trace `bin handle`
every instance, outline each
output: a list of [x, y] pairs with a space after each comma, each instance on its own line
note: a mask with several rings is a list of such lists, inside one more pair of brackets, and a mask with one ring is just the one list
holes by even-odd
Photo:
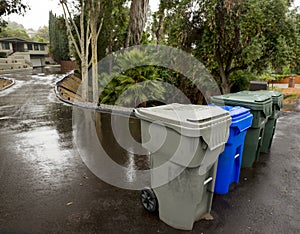
[[237, 158], [241, 155], [240, 154], [236, 154], [234, 158], [236, 159]]
[[240, 129], [240, 133], [241, 132], [245, 131], [249, 129], [249, 127], [244, 127], [246, 128]]
[[204, 185], [206, 185], [212, 181], [213, 179], [214, 178], [210, 177], [204, 181]]

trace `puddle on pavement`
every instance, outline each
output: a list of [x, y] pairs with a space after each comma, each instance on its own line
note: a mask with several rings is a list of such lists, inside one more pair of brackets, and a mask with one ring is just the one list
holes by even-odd
[[[61, 77], [61, 73], [43, 69], [38, 69], [31, 72], [15, 74], [9, 74], [5, 76], [16, 80], [16, 85], [10, 88], [8, 93], [1, 93], [0, 106], [1, 111], [0, 118], [0, 123], [2, 134], [10, 133], [16, 136], [16, 157], [22, 158], [28, 167], [37, 172], [48, 174], [52, 171], [59, 170], [68, 164], [72, 167], [72, 163], [69, 159], [74, 156], [65, 152], [73, 149], [73, 141], [72, 116], [73, 108], [60, 102], [55, 98], [54, 89], [55, 82]], [[144, 171], [150, 168], [149, 154], [141, 146], [141, 134], [140, 123], [138, 119], [121, 116], [113, 116], [107, 113], [101, 113], [97, 112], [93, 117], [95, 121], [94, 126], [97, 130], [96, 140], [101, 142], [100, 143], [111, 160], [121, 167], [122, 171], [119, 179], [130, 183], [141, 179], [137, 171]], [[114, 175], [114, 171], [109, 171], [110, 175]], [[112, 119], [115, 127], [112, 129]], [[147, 175], [145, 180], [149, 179]]]
[[73, 107], [73, 128], [74, 142], [77, 150], [82, 160], [89, 169], [99, 178], [107, 183], [111, 184], [120, 188], [139, 190], [150, 185], [150, 158], [148, 152], [141, 146], [141, 136], [140, 121], [135, 118], [123, 115], [97, 112], [90, 110]]
[[[142, 148], [141, 143], [141, 133], [140, 120], [136, 118], [130, 118], [123, 116], [113, 115], [106, 113], [96, 112], [95, 116], [96, 120], [96, 128], [98, 137], [104, 149], [109, 156], [117, 163], [130, 169], [135, 170], [146, 170], [150, 168], [150, 164], [149, 157], [146, 150]], [[129, 133], [127, 128], [129, 128]], [[142, 153], [141, 155], [137, 153]]]

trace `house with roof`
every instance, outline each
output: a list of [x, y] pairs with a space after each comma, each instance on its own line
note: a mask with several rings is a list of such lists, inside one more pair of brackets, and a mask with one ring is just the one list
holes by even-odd
[[35, 42], [19, 38], [12, 37], [8, 38], [0, 38], [0, 70], [28, 69], [36, 67], [41, 67], [45, 66], [46, 62], [49, 57], [48, 52], [48, 44], [44, 42]]

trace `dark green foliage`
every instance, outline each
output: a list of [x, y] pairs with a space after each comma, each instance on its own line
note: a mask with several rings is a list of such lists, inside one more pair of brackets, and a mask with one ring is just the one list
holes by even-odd
[[3, 30], [1, 29], [7, 25], [7, 22], [1, 17], [14, 13], [18, 14], [23, 15], [27, 9], [30, 9], [28, 5], [21, 0], [0, 0], [0, 31]]
[[[289, 74], [300, 72], [300, 24], [299, 13], [290, 9], [290, 0], [268, 0], [264, 1], [256, 0], [243, 1], [227, 0], [161, 0], [158, 12], [153, 14], [153, 23], [142, 36], [142, 44], [146, 44], [156, 39], [158, 43], [182, 49], [192, 54], [206, 66], [215, 79], [223, 93], [248, 89], [250, 80], [262, 79], [265, 73], [284, 73], [285, 67], [289, 67]], [[100, 86], [104, 87], [108, 79], [113, 78], [104, 89], [100, 97], [100, 102], [114, 105], [124, 92], [131, 95], [126, 96], [124, 105], [142, 106], [154, 104], [151, 102], [144, 102], [146, 93], [139, 93], [141, 88], [150, 90], [149, 81], [163, 81], [180, 89], [189, 99], [193, 103], [201, 104], [205, 102], [203, 98], [212, 88], [209, 83], [202, 85], [204, 92], [194, 85], [205, 81], [205, 79], [194, 83], [188, 78], [177, 72], [155, 66], [139, 66], [133, 69], [126, 70], [120, 74], [114, 74], [113, 60], [110, 65], [111, 75], [103, 74], [99, 77]], [[123, 48], [125, 44], [129, 19], [129, 11], [125, 0], [102, 0], [102, 6], [104, 18], [103, 25], [98, 42], [98, 58], [103, 58], [110, 54]], [[162, 97], [170, 101], [175, 95], [153, 86], [152, 90], [158, 90], [157, 97]], [[278, 79], [279, 75], [274, 75], [274, 79]]]
[[99, 79], [100, 83], [99, 86], [103, 89], [100, 95], [99, 102], [105, 104], [106, 104], [135, 107], [140, 106], [149, 106], [153, 105], [153, 100], [164, 100], [166, 91], [159, 81], [163, 81], [159, 74], [159, 69], [153, 66], [141, 66], [126, 70], [133, 63], [147, 64], [149, 59], [145, 53], [142, 53], [136, 50], [130, 52], [125, 54], [122, 58], [118, 60], [117, 64], [114, 70], [124, 71], [120, 73], [113, 73], [110, 75], [106, 73], [101, 75]]
[[102, 0], [102, 11], [104, 16], [103, 21], [102, 30], [101, 28], [100, 35], [98, 41], [98, 55], [99, 61], [106, 56], [106, 55], [124, 48], [124, 46], [127, 34], [127, 30], [129, 19], [129, 8], [125, 6], [126, 0]]
[[300, 18], [295, 11], [291, 11], [289, 7], [290, 2], [285, 0], [268, 0], [264, 1], [256, 0], [242, 1], [220, 0], [174, 0], [168, 1], [169, 5], [165, 7], [164, 34], [168, 36], [165, 42], [169, 45], [181, 48], [188, 52], [192, 52], [211, 72], [222, 88], [222, 92], [229, 92], [231, 87], [236, 86], [236, 79], [229, 78], [236, 75], [235, 71], [241, 71], [252, 70], [258, 73], [262, 73], [266, 69], [271, 66], [275, 71], [280, 70], [288, 64], [293, 64], [293, 69], [297, 71], [297, 64], [299, 64], [299, 22], [296, 17]]
[[[103, 104], [137, 107], [146, 107], [160, 105], [164, 103], [171, 103], [175, 102], [180, 103], [188, 103], [203, 104], [203, 95], [192, 81], [181, 74], [175, 71], [162, 67], [151, 65], [142, 65], [145, 64], [150, 64], [156, 55], [148, 56], [146, 52], [142, 52], [137, 50], [133, 50], [129, 52], [125, 52], [121, 57], [117, 59], [116, 64], [113, 69], [113, 73], [110, 75], [107, 73], [102, 73], [99, 78], [99, 85], [101, 92], [99, 102]], [[141, 64], [141, 65], [131, 69], [132, 64]]]
[[231, 91], [233, 92], [237, 92], [243, 90], [248, 90], [250, 85], [250, 81], [253, 80], [257, 80], [258, 78], [258, 76], [253, 73], [249, 71], [237, 71], [230, 74], [229, 81], [231, 85], [232, 83]]
[[[190, 103], [198, 104], [202, 104], [204, 100], [203, 99], [203, 95], [195, 84], [189, 79], [183, 75], [178, 72], [170, 70], [170, 69], [160, 67], [158, 70], [159, 78], [160, 76], [163, 80], [163, 81], [175, 87], [186, 96]], [[170, 101], [171, 102], [176, 102], [185, 103], [185, 100], [178, 100], [178, 94], [174, 93], [167, 92], [166, 95], [166, 99]]]
[[18, 14], [22, 14], [26, 11], [25, 10], [29, 8], [27, 4], [23, 3], [23, 1], [21, 0], [1, 0], [0, 3], [0, 16], [7, 15], [14, 13]]
[[50, 47], [50, 51], [54, 57], [55, 61], [59, 62], [62, 60], [70, 60], [69, 49], [69, 41], [67, 33], [67, 31], [64, 18], [60, 16], [58, 17], [55, 15], [50, 11], [49, 14], [49, 31]]

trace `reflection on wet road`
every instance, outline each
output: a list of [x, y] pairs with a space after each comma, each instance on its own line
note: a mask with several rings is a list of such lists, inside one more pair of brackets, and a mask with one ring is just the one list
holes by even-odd
[[[53, 88], [60, 74], [55, 72], [49, 73], [40, 70], [29, 73], [12, 74], [7, 77], [16, 79], [16, 85], [0, 93], [0, 233], [158, 233], [182, 233], [162, 223], [156, 214], [150, 214], [143, 209], [139, 200], [139, 192], [114, 187], [95, 177], [83, 163], [77, 149], [73, 147], [72, 116], [72, 107], [63, 104], [56, 99]], [[300, 179], [299, 160], [300, 151], [299, 147], [300, 115], [296, 113], [285, 113], [279, 120], [271, 153], [260, 157], [260, 161], [252, 169], [242, 170], [240, 183], [225, 196], [215, 196], [212, 211], [215, 220], [196, 222], [192, 233], [300, 233], [299, 198]], [[135, 146], [127, 151], [120, 149], [121, 140], [126, 140], [121, 130], [120, 139], [114, 139], [110, 128], [111, 116], [106, 114], [100, 116], [96, 114], [95, 119], [101, 123], [101, 130], [98, 135], [105, 149], [115, 162], [127, 168], [123, 179], [131, 183], [138, 179], [134, 169], [142, 170], [149, 168], [148, 159], [135, 154]], [[140, 129], [136, 127], [132, 127], [132, 136], [138, 138]], [[122, 125], [124, 119], [120, 118], [115, 122]], [[139, 126], [138, 122], [132, 121], [131, 126]]]
[[[1, 187], [0, 198], [0, 230], [17, 231], [29, 231], [38, 230], [43, 227], [43, 222], [39, 220], [39, 216], [45, 216], [49, 211], [48, 203], [53, 197], [64, 204], [64, 196], [60, 197], [58, 193], [64, 191], [74, 183], [78, 183], [82, 176], [78, 173], [77, 168], [82, 167], [81, 160], [73, 149], [72, 140], [72, 112], [70, 107], [60, 103], [56, 98], [53, 89], [55, 82], [61, 75], [59, 72], [52, 72], [48, 73], [41, 70], [35, 70], [31, 73], [11, 74], [5, 76], [16, 80], [16, 84], [12, 87], [0, 93], [0, 180]], [[32, 228], [37, 225], [37, 229]]]
[[[50, 72], [38, 70], [32, 72], [4, 75], [4, 77], [13, 78], [17, 82], [14, 86], [0, 93], [0, 226], [0, 232], [48, 232], [69, 231], [114, 230], [109, 221], [113, 215], [116, 220], [120, 215], [116, 214], [115, 204], [129, 204], [140, 208], [139, 213], [144, 209], [140, 206], [138, 192], [128, 191], [119, 189], [116, 194], [116, 188], [104, 183], [93, 175], [83, 163], [79, 154], [73, 145], [72, 120], [72, 107], [62, 103], [56, 98], [54, 91], [55, 82], [63, 75], [58, 72]], [[104, 114], [101, 119], [100, 135], [106, 135], [102, 139], [110, 155], [115, 155], [112, 159], [127, 169], [123, 179], [130, 182], [137, 179], [134, 172], [139, 164], [141, 168], [145, 166], [141, 159], [136, 160], [136, 155], [129, 153], [117, 145], [110, 128], [110, 115]], [[123, 200], [118, 202], [119, 194], [122, 194]], [[138, 129], [140, 122], [134, 122]], [[139, 129], [136, 130], [135, 135], [139, 135]], [[103, 222], [95, 221], [103, 218]], [[92, 226], [85, 224], [92, 222]], [[109, 216], [108, 213], [107, 209], [111, 210]], [[127, 220], [125, 226], [129, 225]]]

